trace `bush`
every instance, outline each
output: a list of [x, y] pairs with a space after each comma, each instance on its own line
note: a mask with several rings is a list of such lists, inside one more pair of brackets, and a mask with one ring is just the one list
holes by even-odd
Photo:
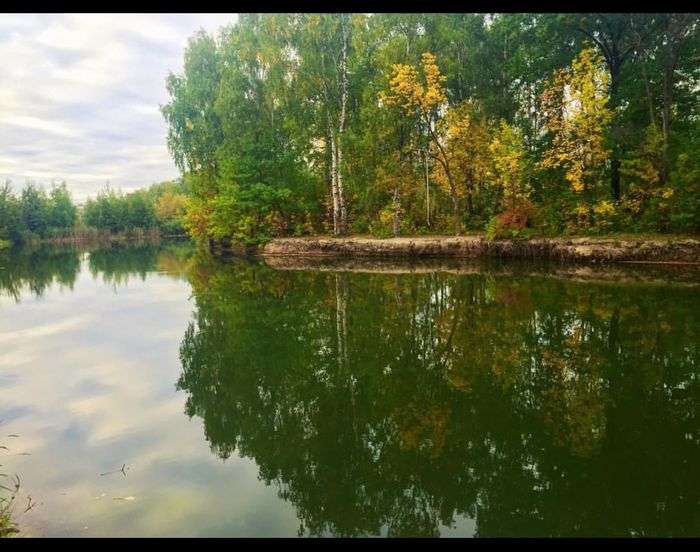
[[533, 234], [532, 223], [536, 214], [536, 210], [533, 204], [527, 200], [520, 200], [512, 205], [501, 213], [491, 218], [486, 226], [486, 235], [489, 240], [503, 238], [526, 238]]
[[[378, 220], [372, 221], [369, 226], [369, 232], [373, 237], [382, 238], [394, 237], [394, 227], [395, 209], [393, 204], [389, 204], [380, 211], [378, 216]], [[406, 231], [407, 221], [401, 220], [400, 221], [399, 233]], [[398, 214], [402, 214], [400, 210]]]

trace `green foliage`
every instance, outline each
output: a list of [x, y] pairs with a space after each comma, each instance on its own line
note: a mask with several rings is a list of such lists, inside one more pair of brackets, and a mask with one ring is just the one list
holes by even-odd
[[50, 207], [48, 198], [44, 190], [38, 187], [30, 181], [22, 190], [20, 198], [20, 205], [22, 221], [28, 232], [41, 237], [46, 235], [49, 227]]
[[73, 202], [69, 192], [66, 187], [66, 183], [64, 182], [58, 186], [54, 186], [51, 190], [49, 196], [50, 201], [49, 212], [49, 226], [55, 228], [60, 228], [62, 229], [71, 228], [76, 224], [77, 218], [77, 208]]
[[78, 217], [77, 208], [73, 202], [65, 183], [53, 187], [48, 194], [39, 186], [29, 181], [18, 196], [13, 192], [10, 181], [6, 181], [0, 189], [0, 240], [4, 245], [21, 243], [31, 239], [41, 239], [70, 231], [75, 226]]
[[254, 243], [278, 235], [296, 235], [333, 230], [335, 206], [332, 190], [342, 180], [349, 231], [384, 236], [399, 233], [445, 232], [461, 226], [480, 228], [488, 221], [492, 235], [523, 233], [523, 228], [499, 228], [495, 218], [508, 210], [511, 202], [526, 197], [538, 208], [526, 231], [545, 234], [627, 231], [698, 231], [697, 151], [699, 74], [690, 54], [698, 43], [697, 16], [686, 14], [352, 14], [245, 14], [215, 37], [200, 32], [189, 41], [182, 74], [168, 77], [169, 102], [162, 109], [169, 127], [168, 144], [192, 191], [183, 220], [191, 234], [202, 239]]
[[125, 194], [106, 187], [93, 198], [88, 198], [82, 208], [75, 205], [65, 182], [52, 186], [48, 193], [41, 187], [32, 182], [28, 183], [17, 196], [8, 180], [0, 187], [0, 243], [2, 248], [28, 241], [67, 237], [73, 234], [87, 234], [93, 230], [112, 233], [159, 231], [167, 235], [184, 235], [184, 205], [189, 194], [189, 185], [183, 180], [160, 182], [147, 188]]
[[670, 207], [669, 224], [671, 231], [680, 232], [691, 232], [696, 233], [700, 232], [700, 154], [700, 121], [696, 119], [694, 126], [689, 128], [683, 137], [683, 141], [679, 147], [680, 152], [677, 157], [676, 165], [670, 176], [670, 190], [666, 192]]
[[82, 214], [82, 223], [87, 227], [114, 233], [131, 232], [137, 230], [148, 231], [157, 229], [169, 235], [183, 233], [184, 204], [187, 196], [184, 182], [163, 182], [144, 189], [125, 194], [106, 187], [97, 194], [95, 198], [89, 198], [83, 207]]

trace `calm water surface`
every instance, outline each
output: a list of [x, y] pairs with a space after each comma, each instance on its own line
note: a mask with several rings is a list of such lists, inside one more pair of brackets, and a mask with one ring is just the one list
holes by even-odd
[[624, 280], [562, 276], [551, 269], [493, 266], [471, 269], [335, 268], [282, 270], [243, 260], [216, 261], [182, 243], [92, 250], [47, 249], [0, 254], [0, 446], [0, 472], [21, 475], [22, 492], [15, 517], [26, 535], [481, 535], [700, 535], [700, 433], [697, 410], [700, 393], [700, 278], [681, 278], [673, 271]]

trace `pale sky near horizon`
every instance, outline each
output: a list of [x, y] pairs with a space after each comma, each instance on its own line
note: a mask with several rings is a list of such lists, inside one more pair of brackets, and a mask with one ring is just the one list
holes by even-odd
[[93, 195], [109, 181], [110, 186], [127, 191], [178, 176], [178, 172], [166, 148], [167, 127], [158, 107], [168, 101], [164, 82], [169, 71], [181, 72], [186, 40], [200, 28], [213, 32], [236, 19], [236, 14], [4, 14], [0, 18], [0, 58], [3, 66], [0, 72], [0, 180], [10, 178], [16, 191], [30, 179], [49, 188], [53, 181], [65, 180], [76, 201], [81, 202], [89, 195]]

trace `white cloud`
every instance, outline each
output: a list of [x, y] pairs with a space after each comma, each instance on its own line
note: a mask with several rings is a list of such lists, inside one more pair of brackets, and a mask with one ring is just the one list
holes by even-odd
[[0, 125], [8, 125], [18, 127], [21, 129], [36, 129], [50, 134], [54, 134], [60, 136], [76, 136], [76, 130], [59, 121], [54, 121], [31, 116], [19, 115], [13, 115], [10, 113], [0, 114]]
[[96, 192], [107, 182], [126, 191], [178, 175], [165, 145], [167, 129], [158, 108], [167, 101], [165, 79], [169, 71], [180, 72], [187, 39], [199, 28], [212, 32], [236, 19], [235, 14], [5, 14], [0, 21], [0, 57], [3, 61], [0, 85], [0, 178], [11, 178], [18, 188], [31, 178], [47, 185], [55, 179], [65, 180], [78, 202]]

